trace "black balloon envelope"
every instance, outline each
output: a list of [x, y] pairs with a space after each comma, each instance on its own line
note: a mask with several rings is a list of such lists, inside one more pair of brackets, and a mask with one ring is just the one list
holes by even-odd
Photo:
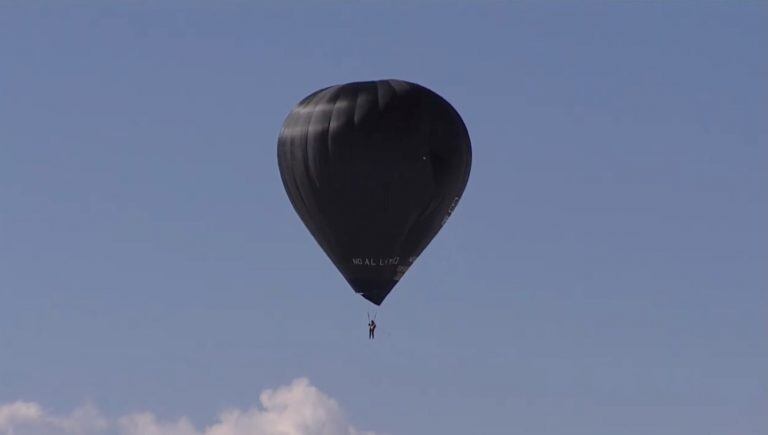
[[354, 290], [378, 306], [442, 227], [456, 206], [466, 186], [471, 166], [471, 147], [468, 132], [459, 114], [446, 100], [423, 86], [399, 80], [383, 80], [343, 84], [322, 89], [303, 99], [288, 115], [278, 139], [278, 163], [283, 183], [293, 206], [308, 229]]

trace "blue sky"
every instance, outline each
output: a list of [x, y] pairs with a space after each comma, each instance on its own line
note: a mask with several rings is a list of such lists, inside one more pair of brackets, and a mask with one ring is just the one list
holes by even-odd
[[[109, 422], [137, 412], [149, 412], [159, 421], [176, 422], [183, 417], [201, 433], [227, 408], [271, 413], [258, 397], [264, 389], [284, 388], [286, 397], [316, 397], [321, 404], [337, 403], [343, 413], [332, 417], [361, 429], [390, 434], [755, 434], [768, 432], [768, 127], [768, 60], [763, 51], [768, 35], [768, 6], [762, 2], [443, 2], [147, 2], [38, 2], [0, 3], [0, 430], [41, 430], [10, 420], [12, 412], [63, 417], [87, 404]], [[284, 117], [301, 98], [318, 88], [342, 82], [395, 77], [424, 84], [447, 98], [463, 116], [473, 142], [473, 166], [468, 188], [454, 215], [380, 309], [377, 341], [367, 341], [366, 311], [374, 307], [352, 292], [303, 226], [287, 200], [276, 165], [276, 139]]]

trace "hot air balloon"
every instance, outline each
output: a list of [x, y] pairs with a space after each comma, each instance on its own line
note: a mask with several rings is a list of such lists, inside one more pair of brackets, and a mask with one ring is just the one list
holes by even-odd
[[304, 98], [288, 115], [278, 138], [278, 163], [282, 181], [292, 205], [312, 235], [354, 290], [372, 303], [380, 305], [445, 223], [458, 203], [468, 181], [471, 163], [471, 147], [468, 132], [459, 114], [445, 99], [422, 85], [399, 80], [379, 80], [344, 84], [321, 89]]

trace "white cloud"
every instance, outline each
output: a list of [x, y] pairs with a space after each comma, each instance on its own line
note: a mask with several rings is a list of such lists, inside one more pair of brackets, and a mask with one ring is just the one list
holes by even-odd
[[272, 390], [264, 390], [260, 396], [260, 405], [246, 410], [232, 409], [222, 412], [215, 423], [199, 430], [186, 417], [175, 421], [162, 421], [150, 412], [127, 415], [113, 420], [106, 419], [94, 406], [84, 406], [65, 416], [57, 416], [47, 412], [38, 403], [21, 401], [7, 404], [0, 404], [0, 435], [220, 435], [375, 435], [371, 432], [359, 431], [349, 424], [337, 402], [310, 384], [306, 378], [295, 379], [291, 384]]
[[7, 431], [11, 429], [15, 425], [24, 424], [35, 421], [40, 419], [43, 413], [41, 408], [35, 403], [18, 401], [13, 403], [1, 406], [0, 407], [0, 430]]

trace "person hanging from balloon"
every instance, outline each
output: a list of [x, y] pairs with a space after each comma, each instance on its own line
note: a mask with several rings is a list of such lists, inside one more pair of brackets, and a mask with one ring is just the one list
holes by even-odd
[[375, 338], [375, 330], [377, 326], [375, 321], [377, 313], [375, 311], [372, 319], [369, 311], [368, 313], [368, 318], [369, 340], [371, 340]]

